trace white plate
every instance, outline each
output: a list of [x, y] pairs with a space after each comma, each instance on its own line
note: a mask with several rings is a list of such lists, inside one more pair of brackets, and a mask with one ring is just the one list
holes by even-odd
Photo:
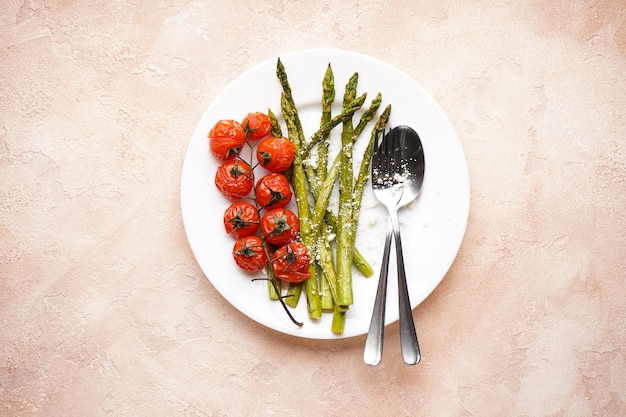
[[[382, 92], [383, 102], [379, 112], [388, 104], [393, 105], [388, 127], [405, 124], [413, 127], [420, 135], [425, 152], [426, 174], [421, 194], [415, 203], [399, 212], [411, 305], [416, 307], [435, 289], [449, 269], [460, 247], [467, 223], [469, 210], [469, 180], [462, 148], [453, 127], [438, 105], [422, 87], [399, 70], [379, 60], [358, 53], [327, 49], [293, 52], [280, 57], [285, 66], [307, 137], [316, 131], [320, 115], [321, 81], [328, 64], [332, 65], [337, 90], [334, 113], [339, 113], [345, 82], [355, 72], [359, 73], [358, 94], [368, 92], [367, 107], [377, 92]], [[186, 154], [181, 179], [181, 206], [184, 225], [191, 248], [201, 268], [212, 284], [235, 308], [259, 323], [280, 332], [300, 337], [320, 339], [346, 338], [367, 333], [376, 290], [387, 217], [384, 207], [377, 204], [368, 186], [364, 197], [356, 245], [376, 270], [374, 276], [365, 279], [356, 271], [353, 278], [354, 304], [348, 311], [344, 335], [333, 335], [330, 328], [331, 313], [314, 322], [307, 317], [304, 295], [293, 315], [305, 324], [300, 329], [291, 322], [278, 302], [268, 300], [266, 282], [254, 281], [237, 267], [230, 256], [235, 239], [225, 234], [222, 222], [223, 212], [230, 202], [219, 193], [214, 184], [214, 174], [219, 162], [208, 152], [207, 132], [220, 119], [242, 120], [248, 112], [272, 110], [280, 119], [280, 84], [275, 76], [277, 57], [257, 65], [240, 76], [223, 90], [210, 105], [195, 129]], [[387, 324], [398, 320], [396, 275], [392, 252], [386, 319]], [[355, 164], [360, 164], [360, 154], [370, 136], [371, 126], [355, 146]]]

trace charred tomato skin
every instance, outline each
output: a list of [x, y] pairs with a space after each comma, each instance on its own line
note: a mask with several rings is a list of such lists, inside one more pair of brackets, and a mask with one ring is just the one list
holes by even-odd
[[257, 140], [262, 139], [268, 136], [272, 129], [272, 123], [270, 117], [264, 113], [260, 112], [253, 112], [248, 114], [243, 120], [241, 124], [243, 126], [246, 138], [253, 140]]
[[262, 140], [258, 145], [256, 149], [256, 156], [258, 161], [261, 166], [269, 171], [281, 173], [287, 171], [292, 164], [296, 151], [296, 147], [290, 139], [282, 137], [271, 137], [271, 136]]
[[226, 232], [237, 239], [255, 234], [259, 227], [259, 214], [257, 208], [249, 202], [245, 201], [234, 201], [225, 211], [223, 217], [223, 221]]
[[284, 208], [278, 208], [265, 212], [261, 218], [260, 225], [262, 235], [269, 244], [277, 246], [282, 246], [296, 239], [299, 233], [299, 221], [297, 215], [291, 210]]
[[277, 173], [271, 173], [260, 178], [257, 182], [255, 188], [255, 192], [257, 204], [262, 208], [269, 210], [284, 207], [291, 201], [292, 193], [288, 179], [283, 174]]
[[262, 270], [268, 264], [268, 259], [264, 248], [262, 239], [257, 235], [250, 235], [237, 240], [234, 245], [232, 253], [234, 259], [237, 265], [244, 270], [253, 272]]
[[272, 257], [272, 269], [275, 275], [283, 281], [294, 283], [302, 282], [309, 278], [310, 274], [309, 270], [310, 260], [310, 255], [307, 247], [301, 241], [292, 241], [276, 250]]
[[234, 200], [247, 196], [253, 188], [253, 175], [251, 167], [245, 161], [238, 159], [234, 159], [225, 162], [217, 168], [215, 176], [215, 185], [226, 197]]
[[209, 148], [212, 154], [218, 159], [222, 161], [232, 160], [238, 155], [245, 141], [245, 131], [243, 127], [238, 121], [227, 119], [222, 119], [215, 124], [210, 130], [208, 134], [209, 144]]

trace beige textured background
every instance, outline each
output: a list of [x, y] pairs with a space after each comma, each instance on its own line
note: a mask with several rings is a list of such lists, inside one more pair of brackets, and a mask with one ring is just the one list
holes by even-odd
[[[555, 1], [290, 1], [80, 1], [6, 0], [0, 6], [0, 416], [381, 416], [625, 416], [626, 406], [626, 3], [621, 0]], [[179, 183], [184, 153], [195, 125], [213, 98], [241, 72], [274, 55], [309, 47], [333, 47], [361, 52], [389, 62], [414, 78], [436, 98], [456, 128], [465, 151], [472, 180], [471, 212], [466, 237], [454, 266], [434, 293], [413, 312], [425, 357], [417, 367], [406, 367], [399, 356], [397, 326], [390, 325], [383, 364], [369, 368], [362, 363], [363, 337], [337, 341], [301, 340], [272, 332], [243, 317], [215, 291], [196, 264], [187, 243], [180, 216]]]

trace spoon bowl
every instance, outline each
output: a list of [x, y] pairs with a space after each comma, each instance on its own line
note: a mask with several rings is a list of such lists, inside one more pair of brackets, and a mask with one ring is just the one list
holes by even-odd
[[397, 207], [403, 207], [416, 199], [420, 192], [423, 182], [425, 170], [425, 162], [423, 149], [421, 141], [416, 131], [408, 126], [402, 125], [393, 129], [390, 133], [395, 135], [400, 151], [400, 156], [401, 160], [399, 169], [400, 177], [404, 178], [403, 185], [403, 195]]

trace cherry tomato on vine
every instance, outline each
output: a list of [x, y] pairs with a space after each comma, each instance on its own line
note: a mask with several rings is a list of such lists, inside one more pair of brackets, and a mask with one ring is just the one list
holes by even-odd
[[245, 162], [239, 159], [227, 161], [217, 168], [215, 179], [215, 183], [218, 189], [227, 197], [231, 199], [236, 199], [244, 197], [253, 189], [253, 174], [250, 166]]
[[310, 261], [310, 257], [308, 249], [302, 242], [297, 241], [293, 241], [277, 249], [272, 258], [272, 266], [274, 274], [280, 279], [287, 282], [291, 282], [295, 283], [305, 281], [310, 275], [309, 269]]
[[251, 235], [242, 238], [236, 241], [232, 251], [233, 257], [238, 266], [243, 269], [249, 271], [258, 271], [264, 268], [268, 262], [267, 256], [264, 248], [262, 239], [255, 235]]
[[223, 119], [217, 122], [211, 129], [208, 134], [210, 151], [217, 159], [224, 161], [234, 159], [241, 149], [245, 140], [245, 131], [242, 125], [238, 122], [234, 120]]
[[259, 179], [255, 186], [256, 200], [259, 206], [268, 210], [284, 207], [290, 202], [292, 196], [292, 192], [289, 184], [289, 180], [282, 174], [278, 173], [271, 173]]
[[280, 137], [271, 137], [271, 136], [262, 140], [258, 145], [256, 151], [256, 155], [260, 165], [271, 172], [284, 172], [290, 167], [293, 161], [296, 150], [295, 145], [288, 138]]
[[260, 222], [261, 232], [267, 243], [277, 246], [284, 245], [297, 238], [299, 230], [299, 221], [296, 214], [291, 210], [283, 208], [278, 208], [266, 212], [262, 217]]
[[224, 212], [223, 220], [226, 232], [239, 239], [240, 238], [254, 234], [258, 230], [259, 224], [259, 214], [257, 208], [251, 203], [244, 201], [235, 201]]
[[245, 117], [241, 123], [244, 129], [247, 138], [254, 140], [256, 140], [264, 138], [270, 134], [272, 127], [272, 123], [270, 118], [265, 113], [259, 112], [253, 112], [255, 113], [250, 113]]

